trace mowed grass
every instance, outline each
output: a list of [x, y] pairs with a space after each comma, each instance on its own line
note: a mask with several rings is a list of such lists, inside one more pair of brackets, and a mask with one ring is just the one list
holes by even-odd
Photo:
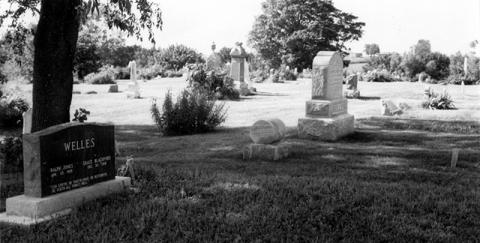
[[[73, 89], [85, 92], [95, 90], [99, 95], [74, 95], [72, 109], [83, 107], [93, 112], [88, 121], [113, 122], [116, 126], [116, 138], [122, 155], [117, 158], [117, 166], [124, 164], [127, 155], [133, 155], [139, 177], [136, 185], [141, 191], [113, 196], [88, 203], [65, 217], [29, 228], [0, 224], [0, 242], [210, 242], [214, 241], [231, 242], [297, 242], [301, 241], [334, 242], [390, 241], [399, 242], [480, 242], [480, 102], [480, 86], [455, 86], [430, 85], [437, 91], [447, 90], [452, 96], [458, 109], [451, 111], [430, 111], [419, 108], [426, 85], [417, 83], [359, 83], [362, 99], [349, 100], [349, 112], [357, 117], [355, 134], [336, 142], [300, 140], [295, 136], [297, 120], [305, 115], [305, 101], [310, 99], [311, 81], [307, 79], [281, 84], [254, 84], [261, 95], [245, 97], [240, 101], [227, 101], [229, 119], [224, 126], [213, 133], [163, 138], [151, 121], [149, 110], [153, 97], [161, 100], [167, 91], [178, 92], [187, 85], [184, 78], [152, 80], [141, 84], [143, 99], [127, 100], [124, 93], [107, 94], [108, 86], [76, 85]], [[292, 145], [292, 156], [279, 162], [242, 160], [241, 151], [249, 142], [248, 127], [257, 119], [280, 117], [289, 127], [290, 134], [286, 141]], [[380, 115], [380, 102], [381, 98], [402, 99], [413, 108], [399, 118], [375, 117]], [[452, 148], [460, 149], [459, 161], [456, 168], [449, 168]], [[119, 81], [121, 91], [126, 91], [127, 81]], [[16, 131], [1, 131], [0, 137]], [[24, 85], [27, 95], [31, 88]]]
[[[468, 86], [462, 89], [459, 85], [432, 85], [420, 83], [399, 82], [385, 83], [379, 83], [359, 82], [358, 87], [361, 93], [361, 99], [349, 99], [348, 112], [358, 118], [367, 118], [373, 116], [379, 116], [381, 112], [381, 99], [403, 100], [413, 108], [401, 116], [407, 118], [446, 120], [480, 120], [480, 85]], [[154, 125], [149, 111], [153, 99], [163, 102], [165, 94], [170, 90], [175, 95], [188, 85], [184, 78], [167, 78], [151, 80], [145, 82], [139, 81], [142, 99], [126, 99], [127, 80], [119, 80], [118, 82], [121, 93], [107, 93], [109, 85], [93, 85], [81, 84], [73, 86], [75, 91], [79, 91], [83, 94], [74, 94], [71, 109], [72, 113], [77, 109], [81, 107], [91, 111], [88, 121], [101, 122], [111, 122], [117, 125]], [[264, 83], [254, 84], [260, 95], [244, 97], [239, 101], [225, 101], [228, 108], [228, 116], [224, 126], [232, 128], [250, 126], [259, 119], [266, 119], [276, 117], [281, 119], [289, 126], [296, 126], [299, 118], [305, 117], [305, 102], [311, 99], [311, 79], [299, 79], [298, 81], [281, 83]], [[431, 87], [437, 92], [441, 92], [445, 89], [452, 97], [457, 110], [443, 111], [435, 111], [425, 110], [420, 107], [424, 97], [424, 91], [426, 87]], [[25, 95], [31, 99], [31, 85], [22, 85]], [[99, 93], [95, 95], [88, 95], [87, 92], [92, 90]]]
[[[300, 140], [293, 131], [285, 141], [291, 144], [293, 153], [290, 158], [277, 162], [261, 161], [242, 161], [241, 150], [249, 141], [247, 127], [221, 129], [214, 133], [174, 137], [161, 137], [154, 125], [117, 126], [116, 134], [122, 156], [116, 159], [119, 166], [128, 154], [134, 156], [139, 177], [137, 185], [141, 192], [118, 195], [88, 203], [66, 217], [29, 228], [1, 225], [1, 242], [178, 242], [304, 242], [363, 242], [367, 241], [404, 242], [480, 242], [480, 150], [480, 130], [479, 123], [440, 121], [371, 118], [357, 120], [355, 133], [337, 142], [327, 142]], [[451, 148], [461, 149], [457, 168], [450, 168]]]

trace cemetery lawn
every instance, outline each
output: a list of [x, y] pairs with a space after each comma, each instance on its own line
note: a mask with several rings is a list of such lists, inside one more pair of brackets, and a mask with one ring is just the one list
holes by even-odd
[[[256, 161], [242, 161], [241, 150], [249, 142], [248, 127], [221, 129], [213, 133], [174, 137], [161, 137], [153, 125], [126, 125], [117, 127], [116, 135], [122, 155], [117, 160], [118, 165], [123, 164], [126, 155], [133, 155], [136, 161], [138, 193], [118, 195], [88, 203], [69, 215], [60, 219], [28, 228], [0, 225], [1, 242], [148, 242], [176, 241], [205, 242], [221, 241], [230, 242], [282, 241], [287, 242], [309, 241], [324, 242], [402, 241], [461, 242], [480, 242], [480, 125], [476, 122], [459, 122], [373, 118], [356, 120], [356, 133], [334, 143], [301, 140], [292, 132], [286, 141], [292, 145], [294, 153], [291, 157], [280, 162]], [[450, 168], [450, 155], [452, 147], [461, 149], [457, 168]]]
[[[141, 92], [145, 99], [127, 100], [124, 93], [108, 94], [106, 85], [75, 85], [74, 89], [83, 93], [73, 97], [72, 110], [82, 107], [92, 112], [89, 121], [114, 123], [121, 156], [117, 158], [117, 167], [123, 164], [127, 155], [133, 155], [136, 162], [139, 192], [114, 196], [88, 203], [69, 215], [60, 219], [28, 228], [0, 225], [0, 242], [85, 242], [125, 242], [186, 241], [195, 242], [310, 241], [325, 242], [394, 241], [471, 242], [480, 241], [480, 124], [480, 86], [467, 86], [463, 95], [460, 86], [432, 85], [437, 92], [446, 89], [452, 96], [458, 109], [450, 111], [433, 111], [420, 109], [425, 85], [416, 83], [358, 83], [363, 99], [349, 100], [349, 112], [356, 117], [356, 133], [334, 143], [303, 140], [296, 138], [295, 129], [298, 118], [304, 117], [305, 101], [309, 99], [311, 82], [307, 79], [281, 84], [256, 84], [261, 95], [246, 97], [239, 101], [227, 101], [228, 117], [224, 127], [213, 133], [163, 138], [153, 123], [149, 113], [152, 98], [162, 100], [168, 89], [177, 94], [185, 85], [185, 78], [153, 80], [141, 84]], [[241, 149], [249, 143], [248, 129], [257, 119], [279, 117], [289, 126], [290, 135], [286, 141], [292, 145], [293, 156], [280, 162], [256, 161], [242, 161]], [[404, 99], [413, 108], [399, 118], [374, 118], [380, 114], [380, 98]], [[460, 148], [458, 168], [450, 168], [451, 148]], [[0, 137], [19, 132], [0, 130]], [[126, 89], [126, 81], [119, 81], [121, 91]], [[86, 95], [89, 90], [96, 90], [98, 95]], [[26, 93], [31, 91], [31, 86], [23, 86]]]

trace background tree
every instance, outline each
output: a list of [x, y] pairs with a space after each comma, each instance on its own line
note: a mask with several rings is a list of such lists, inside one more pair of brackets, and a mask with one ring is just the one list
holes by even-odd
[[231, 58], [230, 53], [232, 49], [233, 48], [226, 47], [222, 47], [218, 52], [219, 55], [223, 64], [225, 64], [231, 62]]
[[365, 53], [370, 56], [372, 56], [376, 54], [379, 54], [380, 53], [380, 49], [378, 44], [372, 43], [374, 44], [366, 44], [365, 47]]
[[314, 58], [318, 51], [324, 50], [337, 51], [346, 51], [345, 43], [354, 40], [358, 40], [362, 34], [362, 28], [365, 24], [361, 22], [357, 22], [357, 17], [351, 14], [345, 13], [337, 9], [328, 1], [315, 0], [311, 1], [297, 0], [266, 0], [262, 5], [262, 14], [256, 18], [253, 28], [249, 35], [249, 42], [256, 50], [268, 63], [270, 67], [277, 68], [284, 62], [289, 62], [284, 64], [301, 69], [310, 67]]
[[32, 132], [37, 131], [50, 126], [70, 121], [70, 109], [73, 85], [73, 62], [77, 45], [80, 24], [93, 14], [103, 15], [108, 27], [116, 27], [142, 40], [142, 29], [146, 29], [148, 33], [148, 38], [153, 41], [153, 28], [161, 28], [162, 24], [160, 8], [146, 0], [106, 0], [103, 5], [97, 0], [9, 0], [11, 7], [0, 12], [0, 24], [4, 24], [6, 20], [10, 21], [9, 27], [18, 28], [21, 23], [20, 18], [24, 13], [29, 12], [40, 16], [35, 34], [34, 43], [35, 49], [33, 71], [33, 105]]
[[201, 54], [197, 52], [193, 49], [184, 45], [172, 45], [162, 51], [159, 62], [168, 69], [172, 69], [177, 70], [183, 68], [186, 64], [190, 63], [205, 62]]
[[420, 39], [414, 47], [414, 52], [415, 55], [419, 55], [421, 57], [425, 57], [429, 54], [431, 53], [431, 45], [429, 40]]
[[33, 40], [33, 34], [36, 28], [36, 25], [30, 25], [28, 28], [21, 26], [15, 30], [11, 29], [7, 31], [0, 41], [0, 50], [2, 57], [0, 57], [0, 73], [4, 74], [2, 79], [0, 76], [0, 82], [6, 82], [7, 78], [22, 78], [30, 82], [32, 81], [33, 69], [33, 55], [34, 51]]

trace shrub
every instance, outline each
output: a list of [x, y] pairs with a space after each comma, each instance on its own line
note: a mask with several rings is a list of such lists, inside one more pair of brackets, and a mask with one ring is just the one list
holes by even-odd
[[87, 110], [83, 108], [80, 108], [76, 110], [75, 109], [74, 118], [71, 120], [74, 121], [82, 123], [87, 120], [88, 120], [88, 116], [90, 115], [90, 111]]
[[0, 98], [0, 124], [4, 127], [21, 127], [23, 119], [22, 118], [22, 114], [28, 110], [29, 106], [25, 99], [17, 97], [11, 95], [7, 95]]
[[127, 67], [116, 67], [114, 71], [115, 80], [116, 79], [130, 79], [130, 69]]
[[179, 71], [169, 70], [166, 72], [166, 76], [170, 78], [175, 78], [182, 77], [183, 75], [183, 73]]
[[269, 73], [268, 70], [260, 69], [259, 69], [255, 71], [250, 73], [250, 78], [253, 82], [258, 83], [265, 81], [269, 77]]
[[140, 77], [141, 79], [150, 80], [159, 77], [159, 76], [162, 77], [164, 72], [163, 68], [159, 65], [155, 65], [150, 67], [141, 69], [140, 72]]
[[109, 66], [106, 66], [101, 68], [101, 70], [97, 73], [91, 73], [86, 76], [85, 76], [84, 80], [88, 83], [93, 84], [115, 84], [115, 69]]
[[428, 62], [426, 63], [425, 68], [425, 72], [430, 75], [433, 79], [440, 80], [446, 79], [449, 75], [449, 71], [450, 61], [449, 57], [443, 54], [436, 52], [432, 53], [430, 53], [427, 57]]
[[279, 75], [281, 75], [278, 77], [282, 80], [291, 81], [296, 81], [297, 79], [297, 77], [293, 71], [291, 70], [289, 70], [285, 69], [281, 71]]
[[395, 79], [392, 75], [391, 73], [386, 70], [379, 70], [373, 69], [375, 70], [370, 71], [365, 74], [364, 73], [363, 79], [368, 82], [390, 82], [395, 81]]
[[4, 138], [0, 143], [0, 157], [3, 157], [3, 164], [0, 164], [3, 167], [1, 171], [4, 173], [23, 172], [23, 156], [22, 141], [21, 137], [8, 137]]
[[166, 136], [202, 133], [211, 131], [226, 120], [225, 103], [216, 104], [215, 100], [209, 100], [205, 93], [185, 90], [178, 96], [176, 104], [172, 100], [172, 96], [170, 92], [167, 93], [162, 107], [162, 111], [161, 113], [155, 100], [153, 103], [151, 109], [152, 116], [160, 131]]
[[189, 67], [190, 71], [190, 74], [187, 80], [190, 89], [203, 93], [210, 99], [229, 99], [234, 100], [239, 99], [239, 91], [234, 88], [234, 84], [233, 79], [229, 77], [226, 73], [218, 74], [214, 71], [206, 72], [203, 65], [193, 65]]
[[427, 101], [423, 102], [422, 107], [426, 109], [439, 110], [446, 110], [455, 109], [455, 107], [453, 103], [453, 101], [449, 94], [445, 91], [442, 93], [437, 93], [432, 90], [434, 89], [428, 88], [425, 92], [426, 100]]

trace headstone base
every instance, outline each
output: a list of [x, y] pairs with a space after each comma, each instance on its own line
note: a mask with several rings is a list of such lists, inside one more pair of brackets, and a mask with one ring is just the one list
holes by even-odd
[[345, 97], [353, 99], [359, 98], [360, 96], [360, 91], [358, 90], [346, 90], [345, 93]]
[[303, 118], [299, 119], [298, 126], [298, 134], [300, 138], [316, 140], [333, 141], [337, 140], [342, 137], [350, 134], [354, 132], [354, 116], [350, 114], [345, 114], [336, 117], [328, 118]]
[[28, 197], [24, 195], [8, 198], [6, 201], [6, 212], [1, 214], [0, 215], [0, 222], [24, 225], [32, 225], [53, 219], [60, 216], [68, 214], [72, 209], [86, 202], [110, 195], [115, 193], [119, 193], [127, 190], [131, 185], [131, 178], [127, 177], [116, 177], [116, 179], [99, 183], [88, 187], [85, 187], [69, 191], [42, 198]]
[[332, 100], [310, 100], [306, 102], [306, 116], [312, 118], [325, 118], [332, 117], [340, 115], [347, 113], [348, 103], [347, 99], [343, 98], [342, 99]]
[[290, 147], [286, 144], [271, 145], [269, 144], [250, 144], [244, 147], [243, 154], [243, 160], [250, 160], [259, 159], [276, 161], [285, 158], [289, 156], [290, 152]]

